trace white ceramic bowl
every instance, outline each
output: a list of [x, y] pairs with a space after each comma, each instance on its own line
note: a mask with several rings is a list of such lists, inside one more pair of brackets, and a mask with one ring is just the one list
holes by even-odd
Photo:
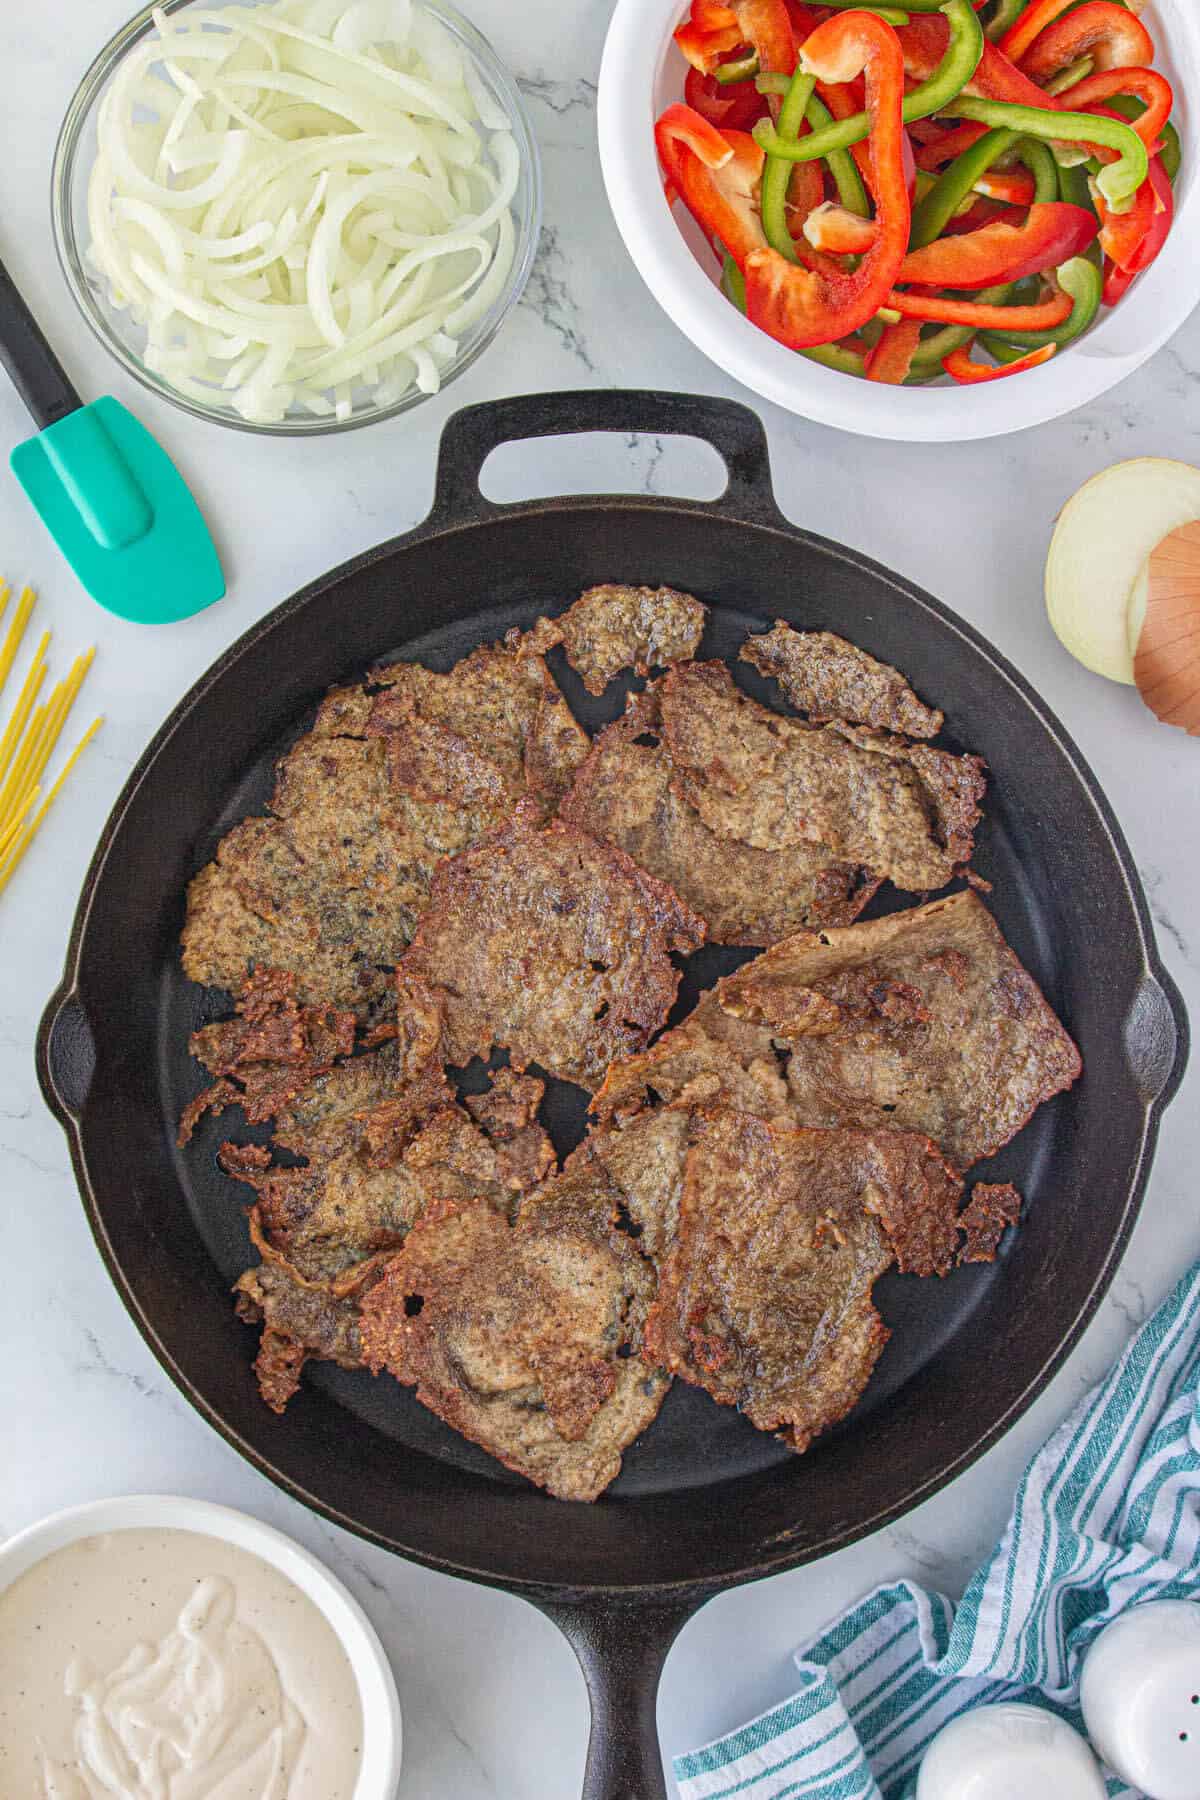
[[291, 1539], [249, 1515], [216, 1504], [175, 1496], [129, 1496], [96, 1501], [58, 1512], [25, 1529], [0, 1546], [0, 1595], [38, 1561], [82, 1538], [119, 1530], [177, 1529], [213, 1537], [255, 1555], [285, 1576], [313, 1602], [332, 1628], [349, 1659], [361, 1699], [364, 1727], [361, 1768], [352, 1800], [394, 1800], [401, 1764], [402, 1733], [400, 1709], [394, 1677], [380, 1641], [363, 1610], [344, 1586], [317, 1559]]
[[671, 39], [689, 0], [617, 0], [603, 55], [598, 98], [599, 149], [609, 200], [629, 253], [655, 298], [673, 321], [708, 358], [756, 393], [801, 416], [867, 436], [910, 441], [962, 441], [1004, 434], [1059, 417], [1098, 398], [1145, 362], [1179, 328], [1200, 300], [1200, 4], [1195, 0], [1151, 0], [1144, 15], [1159, 48], [1157, 64], [1177, 88], [1174, 119], [1183, 140], [1184, 159], [1176, 190], [1177, 216], [1170, 240], [1155, 264], [1082, 340], [1041, 367], [1019, 377], [967, 389], [946, 385], [911, 389], [872, 384], [817, 366], [773, 341], [742, 317], [719, 291], [715, 258], [681, 207], [667, 209], [653, 141], [653, 122], [666, 105], [682, 98], [686, 64]]

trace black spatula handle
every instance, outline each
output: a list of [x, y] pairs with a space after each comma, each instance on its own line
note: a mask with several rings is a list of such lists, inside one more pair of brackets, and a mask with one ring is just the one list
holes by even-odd
[[81, 406], [81, 400], [4, 265], [0, 261], [0, 360], [39, 428], [44, 429]]

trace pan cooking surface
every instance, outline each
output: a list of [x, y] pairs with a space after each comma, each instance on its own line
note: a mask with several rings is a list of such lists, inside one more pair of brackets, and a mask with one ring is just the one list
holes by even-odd
[[[797, 1460], [781, 1444], [702, 1392], [676, 1380], [657, 1420], [626, 1453], [622, 1473], [608, 1493], [616, 1498], [695, 1488], [751, 1475]], [[870, 1433], [872, 1417], [963, 1330], [1005, 1274], [1005, 1257], [995, 1266], [968, 1266], [942, 1281], [888, 1274], [876, 1287], [876, 1302], [893, 1335], [859, 1408], [829, 1436]], [[1061, 990], [1052, 923], [1015, 837], [1010, 812], [1015, 797], [993, 778], [986, 799], [973, 867], [995, 886], [989, 902], [1010, 942], [1071, 1030], [1068, 997]], [[525, 1483], [438, 1420], [392, 1379], [311, 1362], [304, 1377], [349, 1414], [392, 1442], [502, 1483], [522, 1487]], [[246, 1189], [221, 1173], [216, 1148], [228, 1138], [266, 1141], [270, 1128], [248, 1129], [236, 1109], [205, 1119], [188, 1148], [173, 1152], [174, 1169], [191, 1218], [225, 1285], [254, 1260], [245, 1224]], [[163, 1130], [172, 1140], [180, 1112], [208, 1078], [186, 1052], [189, 1031], [232, 1010], [229, 996], [192, 985], [182, 974], [176, 949], [161, 962], [157, 1073]], [[1027, 1202], [1026, 1230], [1036, 1213], [1055, 1204], [1047, 1173], [1062, 1113], [1075, 1102], [1070, 1093], [1043, 1107], [1013, 1143], [973, 1171], [971, 1180], [1013, 1181]], [[526, 629], [546, 606], [528, 602], [521, 606], [477, 613], [410, 641], [381, 642], [367, 661], [415, 660], [443, 670], [480, 644], [495, 640], [514, 624]], [[223, 798], [196, 847], [189, 876], [209, 860], [224, 832], [246, 815], [266, 809], [276, 760], [311, 722], [311, 708], [274, 735]], [[770, 617], [729, 607], [705, 593], [712, 609], [700, 655], [727, 659], [739, 684], [769, 705], [780, 706], [777, 689], [735, 658], [747, 634], [769, 627]], [[586, 1129], [586, 1095], [570, 1084], [551, 1080], [541, 1114], [561, 1157], [578, 1143]], [[714, 946], [677, 961], [685, 972], [672, 1023], [688, 1013], [701, 991], [756, 953]], [[591, 733], [621, 713], [632, 677], [613, 684], [601, 699], [592, 698], [556, 650], [550, 663], [577, 716]], [[791, 611], [793, 624], [830, 627], [855, 640], [853, 620], [831, 615], [828, 603], [818, 598]], [[888, 887], [873, 901], [864, 918], [919, 903], [920, 898]], [[901, 653], [894, 659], [931, 704], [945, 704], [936, 680], [918, 680]], [[958, 752], [979, 749], [968, 734], [960, 743], [949, 724], [937, 743]], [[608, 568], [594, 578], [645, 580], [639, 569]], [[247, 1362], [254, 1356], [258, 1331], [246, 1327], [243, 1348]], [[307, 1402], [302, 1390], [284, 1421], [285, 1430]], [[483, 1071], [466, 1071], [467, 1086], [482, 1086]]]

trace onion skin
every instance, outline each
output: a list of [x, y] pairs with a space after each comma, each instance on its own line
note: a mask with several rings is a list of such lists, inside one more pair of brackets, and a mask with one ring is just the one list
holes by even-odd
[[1147, 564], [1146, 609], [1134, 661], [1135, 678], [1143, 701], [1161, 721], [1200, 737], [1200, 518], [1168, 534], [1151, 554]]

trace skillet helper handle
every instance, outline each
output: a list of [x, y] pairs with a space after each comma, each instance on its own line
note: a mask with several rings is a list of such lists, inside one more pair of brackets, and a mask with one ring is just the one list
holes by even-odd
[[96, 1071], [96, 1048], [90, 1025], [78, 993], [68, 988], [60, 988], [47, 1006], [39, 1028], [36, 1049], [37, 1075], [47, 1104], [63, 1126], [79, 1121]]
[[82, 401], [4, 265], [0, 261], [0, 360], [39, 429], [45, 429], [82, 406]]
[[500, 516], [507, 509], [487, 500], [480, 491], [479, 476], [489, 453], [505, 442], [589, 432], [691, 436], [709, 444], [726, 464], [729, 485], [714, 502], [679, 502], [749, 522], [776, 525], [784, 522], [773, 497], [767, 436], [761, 420], [750, 408], [731, 400], [650, 390], [589, 389], [514, 396], [469, 407], [451, 416], [443, 431], [439, 452], [432, 519], [447, 525]]
[[572, 1644], [586, 1680], [591, 1708], [591, 1725], [582, 1800], [668, 1800], [656, 1721], [657, 1689], [666, 1657], [680, 1629], [696, 1609], [695, 1601], [684, 1603], [587, 1602], [576, 1605], [538, 1602]]

